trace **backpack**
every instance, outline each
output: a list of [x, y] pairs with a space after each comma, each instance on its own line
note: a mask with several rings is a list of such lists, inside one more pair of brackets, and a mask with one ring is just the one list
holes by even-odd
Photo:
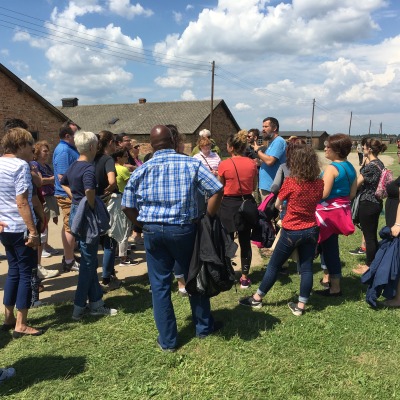
[[392, 171], [386, 168], [381, 169], [378, 163], [373, 164], [378, 167], [381, 172], [381, 173], [377, 187], [375, 193], [375, 197], [380, 200], [382, 200], [387, 197], [387, 185], [393, 181], [393, 175]]

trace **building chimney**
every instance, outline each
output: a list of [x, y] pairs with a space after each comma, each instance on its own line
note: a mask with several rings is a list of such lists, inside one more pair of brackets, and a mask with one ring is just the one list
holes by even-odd
[[62, 107], [74, 107], [78, 106], [78, 101], [79, 99], [75, 97], [76, 98], [63, 98], [61, 99], [62, 103]]
[[139, 104], [145, 104], [147, 102], [146, 98], [139, 98]]

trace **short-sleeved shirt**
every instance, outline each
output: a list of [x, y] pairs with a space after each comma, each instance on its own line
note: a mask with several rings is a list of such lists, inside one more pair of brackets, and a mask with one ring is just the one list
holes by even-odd
[[331, 199], [339, 197], [345, 197], [350, 195], [351, 187], [356, 177], [356, 172], [352, 164], [346, 160], [342, 162], [332, 162], [331, 165], [335, 167], [338, 172], [338, 176], [334, 180], [333, 186], [329, 195], [325, 200]]
[[124, 166], [119, 164], [115, 164], [115, 167], [117, 175], [116, 177], [118, 189], [122, 194], [130, 177], [130, 172], [128, 168]]
[[58, 196], [67, 197], [66, 192], [62, 188], [59, 180], [57, 175], [64, 175], [72, 163], [79, 158], [79, 154], [76, 148], [65, 141], [61, 140], [59, 144], [56, 147], [53, 154], [53, 164], [55, 180], [55, 195]]
[[152, 159], [143, 164], [133, 172], [123, 193], [122, 206], [130, 208], [136, 208], [139, 212], [138, 220], [147, 223], [163, 223], [175, 225], [194, 223], [198, 216], [198, 197], [196, 193], [200, 190], [210, 197], [222, 189], [221, 183], [204, 167], [200, 161], [178, 153], [171, 149], [164, 149], [155, 152]]
[[66, 172], [61, 180], [61, 184], [65, 186], [69, 186], [72, 193], [72, 204], [79, 205], [80, 202], [85, 195], [86, 190], [96, 189], [95, 168], [93, 164], [86, 161], [75, 161]]
[[287, 200], [287, 211], [285, 216], [282, 221], [283, 228], [290, 230], [298, 230], [307, 229], [317, 225], [316, 220], [315, 212], [317, 204], [321, 201], [323, 193], [324, 184], [323, 180], [319, 178], [314, 181], [298, 182], [294, 177], [287, 177], [284, 181], [277, 197], [282, 201]]
[[31, 199], [32, 199], [32, 180], [30, 170], [27, 162], [18, 158], [8, 157], [0, 157], [0, 221], [5, 222], [8, 226], [4, 228], [4, 232], [20, 233], [26, 231], [27, 227], [20, 214], [16, 202], [16, 196], [24, 193], [28, 190], [28, 201], [33, 218], [35, 218]]
[[360, 169], [360, 173], [364, 179], [361, 189], [361, 194], [360, 201], [368, 201], [379, 204], [383, 201], [376, 198], [375, 194], [380, 178], [382, 172], [385, 167], [381, 160], [377, 159], [371, 161]]
[[221, 160], [218, 154], [214, 152], [210, 151], [210, 155], [206, 156], [205, 156], [201, 151], [192, 157], [202, 162], [205, 167], [211, 171], [217, 171]]
[[269, 143], [269, 145], [265, 151], [265, 154], [276, 158], [275, 162], [272, 166], [268, 166], [265, 162], [262, 162], [259, 173], [259, 189], [270, 191], [272, 183], [274, 179], [278, 169], [280, 165], [286, 162], [286, 142], [282, 137], [278, 136]]
[[[224, 191], [224, 196], [237, 196], [251, 194], [253, 191], [254, 178], [257, 174], [257, 167], [254, 161], [247, 157], [239, 156], [224, 160], [219, 164], [218, 171], [218, 175], [224, 178], [225, 182]], [[240, 184], [239, 186], [238, 175], [240, 180]], [[236, 174], [235, 166], [236, 166], [237, 172]]]
[[115, 163], [112, 157], [105, 154], [95, 157], [94, 162], [96, 177], [96, 196], [103, 196], [104, 194], [105, 188], [109, 186], [108, 175], [106, 175], [110, 172], [114, 172], [116, 175]]

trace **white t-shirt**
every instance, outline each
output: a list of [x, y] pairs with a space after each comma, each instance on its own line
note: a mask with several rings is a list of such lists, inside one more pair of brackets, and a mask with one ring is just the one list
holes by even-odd
[[29, 168], [28, 163], [21, 159], [9, 157], [0, 157], [0, 221], [4, 222], [9, 226], [4, 228], [4, 232], [10, 232], [15, 233], [24, 232], [28, 229], [18, 210], [16, 202], [16, 196], [25, 193], [28, 189], [28, 200], [33, 217], [34, 215], [32, 204], [32, 180]]

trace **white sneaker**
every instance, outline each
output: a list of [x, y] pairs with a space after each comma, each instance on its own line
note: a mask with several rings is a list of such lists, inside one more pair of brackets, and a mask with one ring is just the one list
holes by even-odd
[[57, 270], [48, 270], [43, 267], [39, 265], [38, 264], [38, 268], [37, 272], [39, 279], [43, 279], [41, 280], [52, 278], [59, 275], [59, 271]]
[[14, 375], [15, 377], [16, 372], [14, 368], [0, 368], [0, 384], [4, 381], [13, 377]]
[[104, 306], [102, 306], [95, 309], [91, 309], [90, 311], [90, 315], [95, 316], [115, 316], [118, 312], [117, 310], [112, 308], [108, 308]]
[[53, 255], [49, 252], [48, 252], [44, 249], [43, 248], [41, 255], [42, 258], [48, 258], [52, 256]]

